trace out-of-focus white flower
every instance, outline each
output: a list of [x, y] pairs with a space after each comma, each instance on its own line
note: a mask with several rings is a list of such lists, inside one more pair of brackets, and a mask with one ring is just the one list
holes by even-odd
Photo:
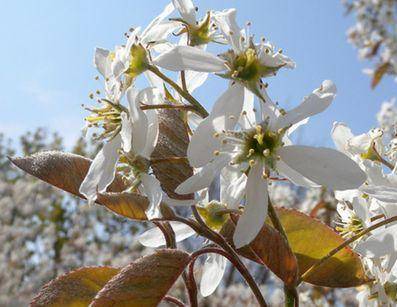
[[395, 76], [397, 73], [397, 37], [396, 33], [397, 11], [397, 3], [394, 1], [350, 0], [342, 0], [349, 12], [352, 12], [356, 18], [356, 23], [347, 31], [348, 41], [358, 48], [359, 56], [364, 59], [375, 60], [375, 67], [365, 71], [374, 76], [377, 70]]

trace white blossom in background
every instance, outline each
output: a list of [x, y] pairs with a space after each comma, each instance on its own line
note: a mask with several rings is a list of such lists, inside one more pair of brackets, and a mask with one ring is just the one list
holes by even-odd
[[397, 19], [397, 1], [393, 0], [388, 1], [366, 0], [341, 0], [349, 13], [354, 15], [356, 19], [356, 24], [351, 27], [347, 33], [348, 39], [358, 50], [360, 58], [374, 60], [376, 66], [365, 71], [372, 75], [377, 71], [383, 70], [387, 73], [393, 76], [397, 76], [397, 31], [396, 27]]

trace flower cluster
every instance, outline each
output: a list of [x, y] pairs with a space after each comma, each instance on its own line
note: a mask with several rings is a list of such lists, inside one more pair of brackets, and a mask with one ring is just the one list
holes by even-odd
[[[385, 102], [377, 116], [380, 128], [376, 128], [360, 135], [353, 135], [349, 127], [342, 123], [335, 123], [332, 134], [335, 144], [339, 150], [355, 160], [367, 175], [366, 184], [357, 189], [341, 192], [336, 192], [336, 197], [339, 202], [337, 208], [339, 215], [336, 228], [345, 238], [359, 237], [352, 244], [354, 248], [363, 258], [363, 262], [368, 270], [367, 274], [374, 280], [368, 287], [363, 287], [357, 297], [361, 306], [393, 306], [397, 300], [395, 293], [397, 277], [396, 252], [396, 227], [394, 221], [396, 214], [395, 204], [397, 200], [397, 191], [396, 186], [397, 182], [395, 160], [388, 159], [395, 156], [395, 149], [386, 142], [394, 143], [390, 136], [394, 136], [396, 125], [396, 118], [393, 103]], [[374, 228], [371, 232], [366, 230]]]
[[[289, 137], [298, 127], [306, 123], [310, 117], [324, 111], [332, 102], [336, 95], [336, 87], [332, 81], [326, 79], [296, 107], [288, 111], [273, 102], [266, 91], [270, 81], [281, 70], [295, 68], [294, 61], [275, 48], [273, 44], [263, 39], [257, 43], [246, 27], [241, 29], [236, 20], [236, 9], [229, 9], [219, 12], [209, 11], [202, 20], [197, 20], [196, 9], [190, 0], [180, 1], [175, 0], [142, 31], [138, 28], [129, 31], [125, 45], [115, 47], [113, 51], [97, 48], [93, 62], [105, 81], [105, 97], [98, 100], [104, 107], [89, 109], [94, 115], [87, 117], [88, 126], [102, 129], [98, 138], [104, 140], [105, 144], [94, 160], [80, 188], [80, 192], [91, 202], [95, 201], [97, 194], [105, 191], [114, 178], [118, 164], [127, 165], [131, 170], [125, 178], [130, 183], [129, 190], [146, 195], [151, 203], [146, 212], [149, 219], [161, 217], [160, 203], [177, 206], [196, 204], [202, 217], [209, 226], [219, 231], [231, 211], [240, 215], [233, 240], [236, 248], [243, 247], [253, 241], [263, 226], [267, 217], [269, 202], [268, 185], [281, 180], [287, 180], [299, 186], [310, 187], [324, 186], [336, 190], [347, 190], [358, 188], [366, 179], [366, 175], [351, 158], [333, 149], [293, 145]], [[158, 111], [163, 108], [183, 110], [191, 136], [187, 151], [187, 158], [195, 173], [183, 182], [174, 190], [178, 195], [196, 194], [194, 200], [184, 201], [172, 199], [163, 190], [152, 169], [153, 161], [152, 154], [158, 141], [159, 129]], [[230, 83], [227, 89], [215, 102], [209, 114], [191, 94], [198, 87], [203, 85], [210, 72]], [[165, 243], [158, 230], [152, 230], [141, 238], [142, 243], [149, 246], [159, 246]], [[172, 224], [178, 242], [194, 233], [188, 226]], [[223, 275], [224, 263], [221, 256], [208, 256], [207, 267], [218, 267], [219, 275]], [[226, 44], [230, 47], [218, 56], [204, 50], [211, 43]], [[137, 88], [136, 81], [143, 74], [150, 86], [141, 90]], [[180, 76], [176, 83], [164, 74], [163, 70], [178, 72]], [[211, 193], [211, 186], [218, 182], [219, 192]], [[173, 33], [181, 38], [176, 43], [168, 36]], [[207, 294], [213, 292], [212, 288], [201, 291]], [[178, 16], [171, 16], [175, 8]], [[221, 195], [214, 199], [211, 194]], [[122, 105], [125, 99], [128, 106]]]
[[[198, 306], [194, 266], [199, 257], [206, 255], [201, 267], [200, 293], [204, 298], [215, 292], [227, 270], [228, 261], [240, 272], [261, 307], [267, 306], [263, 293], [242, 258], [246, 258], [274, 273], [270, 282], [275, 289], [282, 282], [287, 306], [299, 306], [299, 298], [305, 304], [332, 305], [330, 290], [300, 287], [301, 295], [296, 290], [302, 282], [323, 287], [346, 287], [363, 286], [357, 297], [362, 305], [391, 305], [396, 302], [397, 272], [396, 213], [397, 190], [396, 163], [397, 159], [396, 110], [393, 102], [386, 102], [378, 115], [379, 127], [355, 136], [346, 124], [335, 122], [331, 135], [337, 149], [292, 144], [293, 133], [313, 116], [325, 111], [333, 102], [337, 93], [336, 85], [330, 80], [323, 81], [289, 111], [273, 100], [267, 92], [273, 78], [295, 68], [295, 62], [265, 38], [257, 41], [250, 32], [250, 22], [242, 28], [237, 21], [236, 10], [210, 11], [201, 16], [191, 0], [173, 0], [144, 30], [139, 27], [129, 28], [124, 42], [110, 50], [97, 47], [93, 60], [103, 82], [102, 89], [88, 96], [97, 99], [98, 105], [86, 108], [90, 113], [86, 118], [85, 132], [103, 145], [92, 161], [77, 155], [49, 152], [22, 158], [10, 158], [13, 163], [27, 172], [57, 187], [88, 200], [89, 204], [97, 203], [126, 218], [156, 225], [141, 234], [137, 241], [148, 248], [167, 247], [133, 262], [121, 269], [108, 267], [84, 268], [65, 275], [44, 287], [32, 302], [40, 304], [50, 291], [55, 303], [74, 299], [62, 292], [87, 274], [101, 279], [94, 292], [86, 282], [79, 283], [88, 294], [83, 299], [93, 305], [146, 302], [154, 306], [163, 300], [183, 305], [180, 299], [166, 294], [181, 275], [191, 306]], [[380, 49], [383, 63], [373, 75], [376, 84], [385, 73], [392, 71], [396, 65], [391, 41], [386, 41], [383, 30], [376, 34], [369, 34], [375, 42], [366, 43], [373, 57]], [[193, 95], [196, 89], [203, 86], [210, 75], [226, 82], [226, 89], [216, 97], [209, 112]], [[391, 2], [384, 6], [381, 1], [356, 1], [352, 7], [365, 6], [361, 14], [390, 17]], [[253, 299], [249, 294], [236, 299], [237, 287], [224, 290], [222, 294], [238, 304], [251, 304]], [[86, 222], [103, 236], [110, 235], [95, 218]], [[128, 244], [122, 234], [131, 232], [121, 226], [110, 237]], [[60, 225], [64, 235], [75, 235], [76, 229], [71, 222]], [[184, 247], [191, 253], [178, 249], [178, 243], [196, 236], [202, 239]], [[278, 291], [271, 291], [271, 300], [279, 304]], [[79, 247], [88, 242], [80, 238], [74, 243]], [[58, 204], [62, 217], [67, 210]], [[365, 23], [363, 33], [373, 28]], [[339, 301], [347, 302], [348, 298], [341, 296]], [[234, 279], [229, 272], [228, 284]], [[104, 248], [105, 256], [113, 254]], [[216, 43], [217, 54], [211, 51]], [[263, 283], [269, 281], [263, 273]], [[73, 263], [74, 257], [65, 260]], [[324, 224], [315, 218], [323, 218]]]

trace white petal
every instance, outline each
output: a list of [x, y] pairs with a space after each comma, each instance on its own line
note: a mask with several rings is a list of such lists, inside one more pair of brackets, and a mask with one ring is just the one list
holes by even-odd
[[389, 203], [393, 203], [397, 202], [397, 188], [393, 187], [383, 186], [371, 186], [373, 185], [367, 186], [365, 185], [360, 188], [361, 189], [359, 190], [381, 201]]
[[333, 82], [329, 80], [327, 80], [322, 83], [321, 87], [313, 91], [313, 93], [308, 96], [304, 99], [300, 105], [286, 113], [284, 116], [280, 116], [276, 124], [276, 128], [282, 128], [297, 123], [302, 120], [306, 118], [314, 115], [319, 113], [323, 111], [330, 105], [334, 98], [336, 94], [336, 88]]
[[215, 178], [220, 172], [222, 168], [226, 166], [230, 162], [231, 158], [229, 155], [224, 154], [218, 157], [217, 157], [211, 162], [206, 165], [195, 174], [187, 179], [176, 188], [175, 192], [179, 194], [189, 194], [203, 189], [209, 187], [212, 182]]
[[359, 154], [366, 153], [370, 147], [372, 143], [373, 139], [371, 137], [368, 133], [366, 133], [353, 137], [348, 140], [347, 146], [347, 150], [353, 154]]
[[123, 151], [127, 153], [131, 150], [132, 142], [132, 124], [128, 117], [128, 116], [125, 112], [121, 112], [121, 119], [122, 127], [120, 133], [122, 144]]
[[159, 123], [158, 119], [157, 112], [156, 110], [147, 110], [146, 113], [148, 121], [148, 126], [145, 145], [144, 149], [141, 153], [141, 156], [146, 157], [144, 158], [150, 159], [150, 157], [157, 143], [159, 135]]
[[250, 169], [248, 176], [246, 188], [246, 194], [247, 202], [244, 209], [244, 213], [240, 217], [237, 224], [233, 238], [234, 243], [236, 248], [240, 248], [248, 244], [255, 239], [263, 226], [264, 225], [268, 210], [268, 194], [267, 181], [262, 178], [263, 170], [263, 164], [258, 162]]
[[[172, 32], [175, 28], [176, 27], [175, 23], [172, 23], [166, 22], [166, 24], [169, 29], [164, 29], [162, 26], [162, 22], [168, 15], [172, 13], [174, 9], [174, 5], [170, 2], [159, 15], [155, 18], [152, 21], [143, 32], [141, 36], [141, 41], [143, 44], [160, 40], [166, 38], [166, 34], [164, 38], [164, 32], [168, 32], [168, 34]], [[175, 26], [171, 27], [171, 25], [172, 24]], [[161, 30], [158, 29], [161, 28]], [[161, 34], [158, 33], [160, 32]]]
[[132, 144], [134, 152], [140, 155], [142, 154], [145, 148], [147, 135], [148, 131], [148, 120], [145, 113], [141, 110], [137, 96], [138, 94], [134, 88], [130, 87], [127, 91], [126, 95], [129, 103], [130, 118], [132, 125]]
[[106, 78], [109, 76], [110, 70], [110, 66], [109, 57], [110, 51], [102, 48], [97, 48], [95, 49], [94, 60], [94, 65], [102, 75]]
[[[281, 53], [273, 51], [273, 46], [271, 46], [271, 48], [272, 52], [270, 53], [262, 52], [260, 59], [261, 64], [268, 67], [281, 67], [281, 66], [285, 68], [293, 69], [297, 66], [293, 60]], [[269, 48], [266, 46], [264, 46], [264, 48]]]
[[240, 38], [241, 36], [240, 32], [240, 28], [236, 22], [236, 9], [228, 9], [217, 13], [213, 15], [220, 29], [229, 43], [232, 47], [234, 51], [238, 53], [242, 52], [242, 46]]
[[366, 202], [362, 197], [357, 197], [353, 199], [352, 205], [353, 209], [356, 214], [361, 220], [365, 222], [369, 221], [369, 210], [368, 206], [369, 206]]
[[355, 162], [342, 153], [332, 149], [320, 147], [298, 146], [286, 146], [279, 149], [278, 153], [283, 161], [291, 168], [310, 180], [321, 185], [337, 190], [345, 190], [359, 187], [366, 179], [366, 175]]
[[244, 195], [247, 180], [247, 176], [238, 169], [234, 169], [230, 166], [223, 168], [221, 175], [221, 196], [220, 198], [221, 202], [226, 204], [229, 208], [233, 209], [237, 209]]
[[149, 201], [149, 206], [145, 212], [149, 220], [155, 218], [161, 217], [160, 205], [162, 198], [163, 193], [159, 181], [152, 175], [145, 174], [141, 174], [142, 187]]
[[294, 132], [300, 127], [303, 125], [307, 124], [309, 122], [309, 118], [306, 118], [302, 120], [297, 123], [294, 124], [288, 129], [287, 134], [289, 136]]
[[208, 73], [203, 72], [191, 71], [187, 71], [185, 72], [186, 80], [186, 85], [189, 92], [191, 93], [196, 89], [200, 87], [206, 80], [208, 76]]
[[374, 234], [363, 242], [360, 242], [355, 248], [355, 250], [365, 257], [375, 258], [381, 257], [387, 255], [391, 253], [395, 253], [396, 249], [396, 244], [395, 240], [397, 228], [394, 224], [394, 226], [384, 229], [380, 229]]
[[[170, 34], [179, 27], [180, 23], [173, 21], [164, 21], [151, 28], [141, 40], [141, 44], [149, 44], [149, 47], [157, 52], [164, 51], [168, 50], [171, 45], [166, 42], [165, 41]], [[150, 45], [151, 42], [158, 42], [151, 45]]]
[[159, 55], [153, 62], [154, 64], [171, 71], [191, 70], [195, 71], [204, 72], [220, 72], [225, 70], [226, 68], [224, 61], [212, 54], [201, 49], [189, 46], [176, 46], [170, 50]]
[[240, 122], [241, 127], [244, 129], [249, 129], [253, 127], [254, 124], [255, 126], [256, 121], [254, 109], [254, 94], [249, 90], [245, 88], [244, 91], [244, 96], [243, 111], [246, 115], [241, 115]]
[[[162, 232], [157, 226], [144, 232], [138, 237], [138, 241], [144, 246], [148, 247], [155, 248], [166, 245], [166, 241]], [[180, 242], [194, 235], [195, 231], [184, 223], [176, 222], [169, 222], [175, 234], [175, 238], [176, 242]]]
[[179, 12], [183, 20], [192, 25], [196, 25], [196, 12], [195, 7], [191, 0], [172, 0], [173, 3], [175, 7]]
[[87, 198], [90, 203], [94, 202], [97, 197], [97, 193], [101, 193], [105, 191], [107, 187], [111, 184], [114, 179], [116, 170], [116, 164], [119, 158], [117, 150], [121, 147], [121, 137], [118, 135], [106, 143], [98, 153], [95, 158], [91, 164], [86, 176], [79, 189], [79, 192]]
[[351, 155], [350, 154], [347, 150], [347, 145], [349, 140], [354, 137], [350, 129], [346, 124], [337, 122], [333, 122], [333, 127], [331, 133], [332, 138], [335, 144], [336, 148], [347, 155]]
[[212, 294], [216, 289], [220, 283], [223, 277], [226, 267], [226, 259], [221, 255], [213, 253], [209, 253], [205, 262], [203, 266], [203, 271], [200, 284], [200, 291], [203, 297], [206, 297]]
[[293, 183], [299, 186], [301, 186], [311, 188], [315, 187], [319, 187], [321, 186], [308, 179], [301, 174], [297, 172], [291, 168], [281, 160], [280, 160], [278, 161], [277, 162], [277, 169], [282, 175], [286, 177]]
[[242, 110], [244, 98], [244, 89], [241, 85], [236, 83], [230, 86], [218, 99], [215, 103], [209, 116], [204, 120], [200, 124], [197, 128], [192, 137], [188, 147], [187, 154], [190, 164], [194, 167], [200, 167], [212, 159], [215, 150], [219, 149], [220, 143], [219, 138], [214, 138], [214, 133], [233, 129], [239, 118]]

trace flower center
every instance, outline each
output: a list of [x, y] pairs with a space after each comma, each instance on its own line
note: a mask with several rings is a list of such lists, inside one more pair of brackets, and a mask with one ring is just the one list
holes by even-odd
[[276, 154], [277, 149], [283, 146], [282, 139], [285, 131], [275, 132], [269, 129], [265, 128], [261, 125], [257, 125], [255, 128], [250, 131], [244, 133], [244, 145], [241, 154], [237, 157], [237, 162], [245, 162], [257, 159], [262, 159], [269, 168], [274, 168], [277, 158]]
[[355, 215], [351, 215], [349, 219], [347, 220], [341, 220], [335, 228], [342, 236], [342, 237], [349, 238], [357, 234], [362, 231], [365, 227], [363, 221]]
[[102, 128], [103, 132], [99, 135], [93, 137], [97, 140], [101, 140], [113, 137], [119, 133], [121, 129], [121, 113], [123, 112], [123, 108], [121, 105], [113, 103], [105, 99], [101, 99], [100, 102], [104, 104], [102, 108], [85, 108], [92, 113], [91, 115], [86, 117], [85, 119], [88, 123], [88, 127]]
[[210, 29], [211, 25], [210, 18], [210, 12], [208, 12], [206, 18], [201, 22], [197, 25], [186, 25], [189, 36], [190, 46], [197, 46], [208, 43], [212, 40], [210, 34], [211, 33]]
[[239, 79], [239, 80], [248, 82], [253, 81], [257, 81], [261, 78], [260, 71], [260, 64], [256, 54], [256, 50], [253, 48], [248, 48], [245, 52], [240, 54], [236, 56], [231, 64], [232, 69], [231, 74], [232, 78]]

